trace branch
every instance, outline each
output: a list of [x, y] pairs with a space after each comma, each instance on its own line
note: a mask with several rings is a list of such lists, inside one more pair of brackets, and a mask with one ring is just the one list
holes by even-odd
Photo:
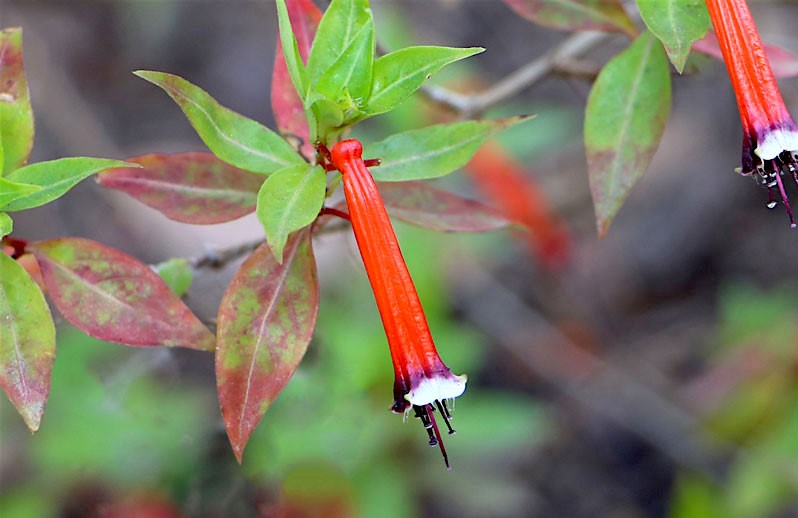
[[[597, 415], [607, 418], [641, 438], [682, 466], [687, 466], [713, 476], [717, 475], [717, 459], [726, 452], [741, 453], [734, 445], [708, 440], [702, 432], [700, 422], [682, 406], [666, 397], [648, 383], [638, 379], [611, 362], [597, 357], [574, 343], [546, 321], [543, 317], [479, 266], [471, 265], [461, 285], [464, 291], [460, 293], [465, 316], [486, 334], [492, 337], [525, 368]], [[517, 321], [528, 323], [524, 333], [518, 333]]]
[[421, 91], [431, 101], [456, 112], [465, 118], [472, 118], [492, 107], [503, 102], [544, 79], [550, 74], [559, 70], [562, 64], [566, 70], [572, 69], [574, 60], [608, 39], [612, 35], [601, 32], [580, 32], [569, 37], [556, 47], [543, 55], [528, 63], [487, 89], [475, 94], [460, 94], [439, 86], [429, 85], [424, 86]]
[[248, 255], [266, 241], [262, 238], [257, 240], [251, 241], [221, 249], [211, 250], [199, 256], [189, 259], [189, 263], [193, 269], [201, 269], [205, 268], [214, 269], [219, 269], [238, 259]]

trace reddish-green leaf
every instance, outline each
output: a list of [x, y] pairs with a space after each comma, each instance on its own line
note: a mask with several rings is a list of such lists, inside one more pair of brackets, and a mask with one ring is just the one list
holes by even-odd
[[179, 298], [150, 267], [123, 253], [90, 240], [77, 238], [65, 238], [39, 242], [29, 246], [38, 260], [49, 296], [64, 317], [81, 330], [93, 337], [126, 345], [139, 346], [180, 346], [203, 350], [214, 350], [214, 337]]
[[110, 170], [98, 175], [98, 182], [105, 187], [120, 190], [162, 213], [168, 218], [185, 223], [200, 224], [218, 224], [236, 219], [255, 211], [258, 190], [263, 182], [264, 177], [230, 165], [210, 153], [198, 152], [189, 152], [169, 155], [153, 154], [132, 158], [127, 161], [139, 164], [144, 168], [127, 168]]
[[505, 3], [521, 16], [537, 24], [552, 28], [572, 31], [577, 30], [598, 30], [620, 32], [633, 36], [636, 32], [633, 24], [624, 10], [620, 0], [504, 0]]
[[24, 68], [22, 46], [22, 28], [14, 28], [0, 31], [0, 176], [7, 174], [26, 163], [32, 147], [34, 134], [34, 120], [29, 98], [28, 86]]
[[[769, 62], [774, 74], [778, 78], [786, 78], [798, 76], [798, 56], [787, 50], [777, 46], [768, 44], [764, 44], [764, 48], [766, 52]], [[694, 51], [710, 56], [718, 60], [723, 61], [722, 54], [718, 42], [717, 36], [714, 31], [710, 29], [704, 38], [695, 42], [692, 47]]]
[[[313, 143], [309, 141], [309, 131], [302, 100], [297, 93], [290, 76], [283, 53], [281, 43], [278, 38], [272, 77], [271, 99], [273, 112], [279, 129], [284, 135], [296, 137], [300, 141], [303, 154], [307, 157], [312, 157], [314, 153]], [[301, 59], [306, 62], [318, 24], [322, 16], [321, 12], [311, 0], [287, 0], [286, 5]]]
[[660, 42], [649, 33], [644, 33], [628, 48], [608, 62], [594, 84], [588, 99], [584, 127], [585, 142], [589, 179], [594, 205], [599, 235], [603, 236], [634, 185], [644, 172], [657, 148], [669, 115], [671, 86], [668, 60]]
[[230, 283], [219, 307], [216, 364], [217, 383], [221, 408], [229, 439], [239, 463], [250, 435], [276, 397], [291, 378], [306, 350], [315, 326], [319, 300], [317, 274], [309, 230], [305, 229], [294, 234], [286, 244], [283, 264], [278, 263], [267, 244], [260, 246], [243, 264]]
[[384, 182], [379, 184], [379, 190], [385, 205], [391, 216], [411, 224], [438, 231], [449, 232], [485, 232], [504, 228], [512, 224], [494, 210], [476, 201], [467, 199], [431, 186], [424, 182], [409, 181], [407, 182]]
[[0, 250], [0, 385], [23, 418], [31, 432], [38, 429], [50, 389], [50, 377], [55, 356], [55, 331], [51, 315], [41, 290], [24, 269]]

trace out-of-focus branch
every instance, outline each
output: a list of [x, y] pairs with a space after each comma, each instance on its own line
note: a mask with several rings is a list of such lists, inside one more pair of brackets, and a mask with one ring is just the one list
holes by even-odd
[[575, 60], [608, 39], [611, 35], [603, 32], [580, 32], [569, 37], [558, 46], [525, 65], [485, 90], [475, 94], [460, 94], [439, 86], [427, 85], [420, 91], [433, 102], [456, 112], [466, 119], [480, 114], [490, 108], [503, 102], [542, 80], [552, 73], [562, 69], [566, 74], [570, 73]]
[[[533, 373], [595, 414], [611, 420], [623, 428], [634, 433], [682, 466], [686, 466], [717, 476], [717, 454], [729, 453], [735, 446], [716, 443], [708, 444], [702, 433], [697, 419], [685, 409], [633, 375], [577, 346], [510, 290], [502, 285], [487, 272], [471, 264], [468, 273], [458, 276], [465, 291], [461, 293], [462, 308], [468, 318]], [[528, 322], [527, 332], [519, 333], [516, 322]]]

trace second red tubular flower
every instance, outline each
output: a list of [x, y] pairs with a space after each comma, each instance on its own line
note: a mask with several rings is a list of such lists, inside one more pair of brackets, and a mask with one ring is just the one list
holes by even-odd
[[768, 208], [776, 207], [775, 191], [777, 190], [794, 228], [796, 224], [781, 176], [788, 173], [798, 185], [798, 128], [787, 110], [766, 55], [758, 30], [745, 0], [706, 0], [709, 13], [735, 93], [743, 125], [742, 174], [755, 176], [760, 183], [768, 188], [770, 198]]

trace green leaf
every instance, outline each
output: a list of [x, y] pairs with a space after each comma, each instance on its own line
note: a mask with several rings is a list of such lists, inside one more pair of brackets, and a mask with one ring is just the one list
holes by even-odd
[[50, 377], [55, 356], [55, 329], [50, 312], [41, 289], [18, 263], [0, 251], [0, 385], [31, 431], [38, 430], [50, 389]]
[[671, 518], [704, 518], [724, 516], [730, 515], [725, 508], [725, 501], [719, 488], [704, 476], [687, 471], [679, 473], [675, 482], [668, 515]]
[[325, 198], [326, 184], [326, 175], [323, 168], [306, 164], [280, 170], [269, 177], [263, 184], [258, 194], [257, 215], [265, 231], [268, 242], [278, 262], [282, 262], [284, 248], [289, 234], [312, 223], [321, 209]]
[[50, 299], [66, 319], [90, 336], [126, 345], [147, 347], [162, 346], [178, 346], [204, 350], [214, 350], [214, 337], [210, 332], [149, 266], [119, 251], [90, 240], [78, 238], [63, 238], [38, 242], [28, 246], [38, 261]]
[[692, 45], [696, 41], [703, 38], [709, 28], [710, 21], [704, 0], [636, 0], [643, 20], [648, 28], [663, 44], [670, 60], [679, 73], [682, 73]]
[[193, 272], [189, 261], [183, 258], [173, 258], [154, 266], [156, 272], [172, 291], [179, 296], [182, 297], [186, 294], [193, 280]]
[[570, 31], [581, 30], [596, 30], [621, 32], [634, 37], [636, 31], [632, 22], [626, 13], [620, 0], [505, 0], [503, 1], [521, 16], [533, 22], [543, 26]]
[[344, 123], [344, 114], [341, 106], [317, 92], [311, 92], [308, 96], [306, 113], [309, 123], [310, 134], [309, 136], [311, 143], [320, 140], [323, 142], [327, 142], [331, 140], [330, 133], [335, 133], [335, 130], [340, 128]]
[[14, 171], [8, 176], [8, 180], [37, 186], [41, 188], [25, 196], [4, 204], [0, 204], [0, 209], [6, 211], [18, 211], [37, 207], [50, 202], [62, 196], [82, 180], [92, 175], [108, 169], [127, 167], [142, 167], [138, 165], [116, 160], [79, 157], [70, 157], [28, 165]]
[[276, 260], [267, 244], [262, 245], [246, 260], [231, 281], [219, 306], [216, 363], [216, 374], [220, 404], [229, 439], [239, 462], [251, 434], [273, 401], [286, 385], [297, 368], [311, 339], [317, 318], [319, 299], [317, 272], [309, 230], [302, 230], [291, 236], [285, 248], [285, 260], [280, 263]]
[[16, 182], [0, 177], [0, 208], [2, 208], [15, 200], [28, 196], [41, 190], [39, 186], [21, 183]]
[[257, 122], [220, 105], [204, 90], [177, 76], [165, 73], [149, 71], [136, 71], [136, 75], [160, 87], [180, 106], [199, 135], [212, 152], [225, 161], [237, 167], [256, 173], [268, 174], [291, 165], [305, 163], [301, 156], [279, 135]]
[[6, 175], [26, 163], [32, 147], [34, 135], [34, 119], [29, 97], [28, 85], [24, 68], [22, 46], [22, 28], [14, 28], [0, 31], [0, 176]]
[[[324, 75], [334, 66], [346, 68], [347, 64], [341, 61], [347, 54], [358, 54], [362, 51], [352, 52], [355, 48], [368, 42], [369, 34], [373, 44], [373, 23], [372, 14], [368, 0], [332, 0], [319, 25], [308, 60], [307, 70], [311, 89], [318, 84]], [[360, 72], [370, 74], [373, 55], [372, 49], [372, 56], [368, 58], [369, 70]], [[349, 89], [353, 96], [357, 95], [354, 89]]]
[[306, 70], [299, 51], [297, 39], [294, 35], [290, 19], [285, 0], [276, 0], [278, 18], [280, 42], [283, 50], [283, 54], [288, 71], [292, 81], [301, 99], [304, 100], [307, 94], [307, 87]]
[[13, 229], [13, 221], [9, 215], [3, 212], [0, 212], [0, 239], [7, 235], [11, 233]]
[[459, 48], [424, 46], [419, 46], [401, 49], [383, 56], [374, 63], [373, 88], [365, 112], [370, 115], [380, 114], [389, 111], [399, 104], [421, 87], [430, 76], [449, 64], [485, 51], [481, 47], [468, 48]]
[[510, 127], [530, 119], [526, 116], [480, 121], [468, 121], [449, 124], [442, 124], [396, 134], [382, 141], [365, 146], [364, 158], [381, 158], [381, 165], [371, 170], [376, 181], [399, 181], [425, 179], [437, 177], [451, 173], [466, 164], [477, 150], [487, 139]]
[[634, 185], [644, 172], [657, 148], [669, 115], [671, 90], [668, 60], [659, 42], [649, 33], [645, 33], [625, 50], [607, 63], [591, 89], [587, 104], [584, 127], [585, 142], [589, 179], [594, 204], [599, 235], [603, 236]]
[[4, 176], [3, 175], [4, 153], [3, 143], [2, 140], [2, 131], [0, 131], [0, 177]]
[[317, 84], [313, 88], [320, 93], [337, 102], [345, 109], [354, 109], [365, 104], [371, 89], [373, 61], [375, 49], [374, 24], [366, 24], [359, 29], [347, 46], [319, 79]]

